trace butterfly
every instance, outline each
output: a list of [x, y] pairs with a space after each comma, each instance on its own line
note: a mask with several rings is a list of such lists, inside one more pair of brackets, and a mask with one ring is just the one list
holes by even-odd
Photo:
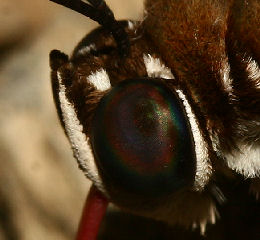
[[[113, 13], [103, 0], [50, 0], [82, 14], [98, 22], [101, 26], [86, 35], [76, 47], [70, 57], [58, 50], [53, 50], [50, 54], [50, 60], [53, 94], [59, 117], [80, 168], [93, 183], [88, 202], [87, 212], [99, 201], [102, 211], [94, 214], [101, 219], [109, 202], [128, 212], [164, 222], [170, 225], [179, 225], [190, 228], [200, 228], [201, 234], [205, 233], [207, 224], [214, 224], [221, 219], [221, 209], [233, 196], [225, 192], [244, 190], [242, 196], [251, 196], [259, 211], [260, 172], [260, 2], [256, 0], [200, 0], [188, 1], [166, 0], [146, 0], [144, 17], [142, 21], [116, 21]], [[100, 221], [87, 229], [83, 222], [81, 236], [92, 231], [95, 236], [85, 239], [95, 239]]]

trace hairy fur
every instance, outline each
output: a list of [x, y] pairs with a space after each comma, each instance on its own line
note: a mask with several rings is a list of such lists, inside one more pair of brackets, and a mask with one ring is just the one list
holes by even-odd
[[[119, 56], [115, 41], [109, 31], [103, 28], [98, 28], [84, 38], [75, 49], [70, 59], [65, 55], [57, 51], [51, 54], [52, 81], [56, 105], [62, 122], [62, 116], [58, 97], [57, 76], [57, 71], [61, 74], [67, 97], [76, 110], [77, 117], [83, 126], [83, 132], [88, 137], [91, 131], [91, 120], [97, 105], [104, 94], [110, 90], [100, 91], [88, 81], [89, 76], [101, 69], [105, 70], [108, 75], [112, 87], [121, 81], [128, 79], [148, 76], [147, 68], [148, 60], [144, 61], [144, 55], [158, 58], [172, 73], [174, 78], [166, 84], [173, 89], [177, 84], [184, 93], [195, 114], [202, 133], [213, 169], [213, 173], [210, 180], [200, 193], [188, 188], [162, 199], [141, 199], [113, 186], [103, 178], [104, 184], [112, 202], [126, 210], [173, 224], [180, 224], [186, 226], [200, 226], [203, 233], [207, 222], [214, 223], [218, 215], [217, 211], [216, 202], [221, 202], [222, 196], [220, 191], [211, 191], [218, 188], [218, 182], [223, 178], [236, 181], [240, 181], [242, 177], [252, 179], [251, 190], [259, 197], [259, 181], [260, 173], [259, 169], [260, 129], [260, 75], [259, 71], [260, 59], [260, 26], [260, 0], [191, 0], [187, 1], [173, 0], [147, 0], [145, 4], [146, 8], [146, 14], [143, 22], [123, 22], [130, 41], [130, 53], [124, 60]], [[257, 154], [247, 154], [255, 159], [248, 160], [245, 152], [253, 149]], [[243, 168], [245, 161], [250, 161], [251, 168]], [[254, 173], [248, 171], [248, 169], [254, 169]]]

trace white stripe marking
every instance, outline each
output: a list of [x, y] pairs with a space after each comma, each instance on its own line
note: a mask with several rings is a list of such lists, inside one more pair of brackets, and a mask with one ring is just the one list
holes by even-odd
[[176, 90], [177, 93], [182, 101], [186, 111], [190, 124], [195, 144], [195, 148], [197, 164], [195, 179], [194, 185], [195, 189], [199, 191], [203, 189], [206, 184], [207, 184], [212, 173], [212, 167], [209, 158], [207, 145], [202, 135], [195, 116], [185, 96], [181, 90]]
[[[192, 110], [191, 107], [182, 91], [178, 88], [176, 91], [179, 97], [182, 101], [187, 115], [189, 120], [192, 132], [195, 145], [196, 162], [197, 162], [196, 172], [194, 186], [195, 190], [199, 191], [203, 190], [204, 186], [208, 183], [210, 175], [212, 174], [212, 166], [209, 157], [208, 152], [207, 145], [202, 135], [197, 121], [195, 115]], [[151, 77], [155, 77], [167, 79], [175, 79], [170, 69], [161, 62], [159, 58], [154, 58], [149, 54], [143, 56], [148, 76]]]
[[66, 92], [65, 87], [62, 82], [62, 78], [59, 72], [57, 72], [57, 75], [59, 83], [59, 98], [61, 110], [66, 132], [73, 150], [74, 156], [78, 162], [78, 163], [87, 177], [94, 182], [95, 185], [103, 192], [105, 192], [102, 182], [99, 176], [97, 168], [95, 164], [94, 157], [90, 146], [89, 139], [83, 131], [83, 127], [80, 122], [75, 111], [73, 104], [69, 102], [66, 96]]

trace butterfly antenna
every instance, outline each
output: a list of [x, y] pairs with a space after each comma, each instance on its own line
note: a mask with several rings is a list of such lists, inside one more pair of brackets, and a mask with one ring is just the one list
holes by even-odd
[[111, 32], [117, 44], [119, 53], [121, 57], [125, 57], [128, 55], [130, 46], [129, 39], [124, 27], [120, 22], [116, 20], [113, 13], [104, 0], [86, 0], [86, 2], [82, 0], [49, 0], [66, 7], [84, 15], [97, 22], [102, 26], [107, 29]]

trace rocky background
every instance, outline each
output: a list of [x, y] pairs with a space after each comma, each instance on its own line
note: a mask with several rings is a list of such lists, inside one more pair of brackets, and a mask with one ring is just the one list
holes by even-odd
[[[58, 121], [52, 98], [49, 73], [48, 53], [53, 49], [59, 49], [69, 54], [84, 35], [97, 25], [87, 18], [55, 4], [47, 0], [0, 0], [0, 7], [0, 240], [61, 240], [74, 239], [83, 204], [89, 187], [89, 183], [81, 172], [72, 156], [72, 152]], [[129, 18], [135, 19], [142, 18], [142, 0], [106, 0], [118, 19]]]

